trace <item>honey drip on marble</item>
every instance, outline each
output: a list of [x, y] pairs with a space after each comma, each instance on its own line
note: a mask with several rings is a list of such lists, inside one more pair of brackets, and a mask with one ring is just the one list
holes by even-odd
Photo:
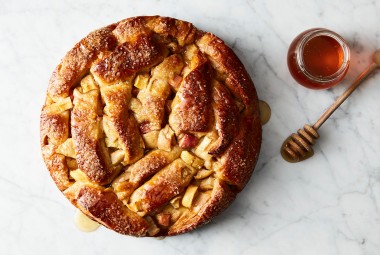
[[259, 101], [259, 106], [260, 114], [261, 124], [264, 125], [270, 120], [271, 114], [271, 109], [267, 102], [260, 100]]
[[98, 229], [100, 225], [100, 224], [94, 221], [89, 218], [78, 209], [77, 209], [74, 220], [75, 224], [79, 230], [80, 230], [84, 232], [92, 232]]

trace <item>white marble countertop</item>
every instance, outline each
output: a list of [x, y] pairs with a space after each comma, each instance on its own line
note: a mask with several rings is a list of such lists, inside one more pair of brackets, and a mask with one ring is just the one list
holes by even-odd
[[[380, 1], [316, 1], [277, 1], [273, 0], [239, 1], [220, 0], [164, 1], [103, 1], [99, 0], [83, 1], [72, 0], [58, 1], [39, 0], [33, 1], [22, 0], [12, 1], [0, 0], [0, 29], [1, 143], [0, 152], [2, 164], [0, 174], [0, 254], [261, 254], [319, 254], [380, 254], [380, 72], [363, 84], [320, 130], [321, 138], [315, 147], [316, 156], [302, 163], [290, 164], [282, 160], [278, 150], [284, 138], [306, 123], [316, 120], [322, 112], [347, 86], [350, 80], [369, 63], [371, 53], [380, 46]], [[56, 188], [43, 164], [39, 146], [39, 116], [50, 74], [63, 56], [75, 43], [90, 31], [130, 16], [155, 14], [170, 16], [192, 22], [201, 29], [213, 32], [225, 40], [241, 58], [255, 83], [260, 98], [266, 100], [272, 107], [272, 120], [264, 127], [262, 153], [251, 181], [230, 208], [205, 227], [191, 233], [162, 240], [133, 238], [119, 235], [104, 228], [92, 233], [81, 233], [73, 224], [74, 208]], [[312, 91], [297, 85], [288, 72], [286, 62], [287, 47], [297, 34], [311, 27], [326, 27], [339, 33], [348, 41], [352, 51], [352, 66], [342, 85], [328, 91]]]

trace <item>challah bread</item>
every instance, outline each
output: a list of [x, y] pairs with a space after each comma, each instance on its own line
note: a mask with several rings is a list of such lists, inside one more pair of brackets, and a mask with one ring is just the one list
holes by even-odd
[[248, 182], [257, 160], [261, 143], [261, 128], [257, 95], [253, 83], [242, 64], [230, 48], [215, 35], [198, 30], [190, 23], [166, 17], [153, 16], [130, 18], [92, 32], [75, 45], [66, 55], [54, 71], [49, 84], [45, 103], [41, 115], [41, 142], [43, 157], [53, 180], [66, 197], [88, 217], [121, 234], [137, 236], [164, 236], [184, 233], [206, 223], [228, 206]]

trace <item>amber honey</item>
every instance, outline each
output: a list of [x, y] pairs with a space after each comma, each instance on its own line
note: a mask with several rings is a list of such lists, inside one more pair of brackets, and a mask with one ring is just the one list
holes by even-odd
[[288, 56], [288, 65], [290, 73], [297, 82], [306, 87], [314, 89], [324, 89], [329, 88], [339, 83], [344, 78], [349, 66], [349, 49], [344, 39], [334, 32], [324, 29], [317, 28], [315, 29], [307, 30], [296, 37], [289, 47]]

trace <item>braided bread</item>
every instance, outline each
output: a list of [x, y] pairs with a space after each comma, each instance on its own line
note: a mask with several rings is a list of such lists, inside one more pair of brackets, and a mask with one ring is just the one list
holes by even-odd
[[166, 17], [153, 16], [130, 18], [92, 32], [75, 45], [66, 55], [54, 71], [50, 80], [40, 122], [42, 154], [50, 174], [57, 186], [72, 203], [90, 218], [119, 233], [136, 236], [164, 236], [184, 233], [206, 223], [229, 205], [248, 182], [257, 160], [261, 143], [261, 128], [257, 95], [253, 84], [242, 64], [230, 48], [215, 35], [198, 30], [190, 23]]

